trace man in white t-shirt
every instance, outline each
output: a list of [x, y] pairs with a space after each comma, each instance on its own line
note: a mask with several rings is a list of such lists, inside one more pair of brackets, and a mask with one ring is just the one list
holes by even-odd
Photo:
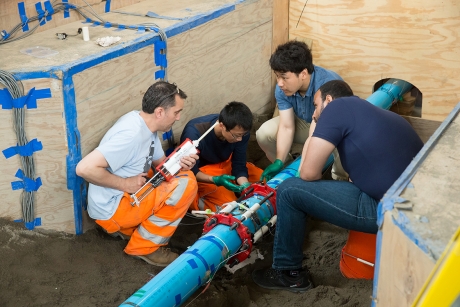
[[157, 131], [169, 131], [175, 121], [179, 120], [187, 95], [175, 85], [160, 80], [148, 88], [143, 98], [141, 111], [132, 111], [121, 117], [105, 135], [98, 147], [79, 162], [76, 169], [77, 174], [89, 182], [88, 197], [88, 213], [107, 233], [130, 239], [124, 251], [128, 254], [139, 258], [153, 265], [166, 266], [179, 256], [165, 247], [197, 193], [197, 185], [195, 175], [189, 170], [195, 165], [198, 155], [192, 155], [182, 158], [180, 163], [182, 170], [168, 182], [164, 181], [137, 205], [131, 205], [131, 194], [136, 192], [146, 183], [146, 176], [152, 176], [154, 168], [166, 159]]

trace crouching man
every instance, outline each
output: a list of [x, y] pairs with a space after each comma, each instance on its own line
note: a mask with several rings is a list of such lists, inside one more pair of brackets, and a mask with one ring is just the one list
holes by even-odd
[[121, 117], [105, 135], [97, 148], [79, 162], [76, 169], [77, 174], [89, 182], [88, 197], [88, 213], [106, 232], [130, 240], [124, 250], [127, 254], [141, 259], [152, 265], [166, 266], [179, 256], [165, 247], [197, 194], [197, 184], [194, 174], [189, 170], [195, 165], [198, 155], [190, 155], [180, 160], [181, 171], [169, 182], [164, 181], [137, 205], [132, 205], [131, 194], [136, 192], [146, 183], [146, 176], [152, 176], [154, 168], [166, 159], [158, 135], [158, 131], [169, 131], [174, 123], [180, 119], [180, 115], [187, 95], [174, 84], [161, 81], [150, 86], [142, 99], [142, 111], [132, 111]]

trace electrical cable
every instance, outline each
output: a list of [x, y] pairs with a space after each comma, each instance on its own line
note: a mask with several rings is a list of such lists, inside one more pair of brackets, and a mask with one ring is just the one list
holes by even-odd
[[[25, 108], [13, 108], [13, 125], [16, 135], [18, 146], [25, 146], [28, 142], [25, 130]], [[14, 99], [24, 96], [24, 90], [21, 81], [16, 80], [13, 75], [6, 71], [0, 69], [0, 83], [4, 85]], [[21, 204], [23, 220], [27, 223], [35, 221], [35, 191], [28, 192], [23, 189], [21, 196]], [[32, 155], [28, 156], [20, 156], [20, 160], [25, 177], [35, 180], [35, 168], [34, 159]]]

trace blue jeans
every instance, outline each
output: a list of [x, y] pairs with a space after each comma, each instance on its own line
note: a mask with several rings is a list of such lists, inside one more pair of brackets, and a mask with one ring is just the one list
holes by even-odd
[[277, 210], [277, 220], [273, 253], [273, 268], [280, 270], [293, 270], [301, 268], [303, 256], [302, 249], [307, 220], [307, 216], [311, 216], [344, 228], [369, 233], [376, 233], [378, 229], [377, 224], [377, 209], [378, 201], [364, 193], [352, 183], [344, 181], [324, 180], [307, 182], [299, 178], [289, 178], [280, 184], [277, 190], [276, 206]]

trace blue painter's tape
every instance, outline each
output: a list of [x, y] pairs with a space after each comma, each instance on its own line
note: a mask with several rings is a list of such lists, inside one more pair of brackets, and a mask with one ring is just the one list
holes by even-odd
[[93, 25], [92, 23], [91, 27], [95, 27], [101, 25], [101, 22], [97, 21], [93, 21]]
[[172, 133], [172, 129], [170, 129], [170, 130], [164, 133], [163, 132], [162, 138], [163, 136], [163, 140], [165, 140], [171, 138]]
[[113, 25], [109, 22], [106, 22], [104, 25], [105, 28], [111, 28], [112, 26]]
[[38, 176], [36, 180], [26, 177], [21, 169], [18, 169], [17, 174], [16, 172], [15, 177], [22, 179], [22, 181], [15, 181], [11, 183], [13, 191], [14, 190], [23, 189], [28, 192], [37, 191], [40, 187], [42, 184], [41, 178], [39, 177]]
[[111, 0], [106, 0], [105, 10], [106, 14], [108, 12], [110, 12], [110, 10]]
[[190, 268], [194, 269], [198, 268], [198, 266], [194, 260], [192, 259], [188, 260], [187, 263], [192, 267]]
[[46, 24], [46, 18], [44, 18], [45, 14], [45, 11], [42, 9], [41, 2], [37, 2], [35, 5], [35, 6], [38, 16], [40, 22], [39, 25], [42, 26]]
[[32, 222], [27, 222], [26, 221], [25, 226], [28, 230], [32, 230], [37, 226], [41, 226], [41, 218], [34, 218], [36, 219]]
[[62, 80], [63, 86], [63, 100], [66, 102], [64, 108], [65, 121], [66, 125], [67, 141], [69, 152], [66, 157], [67, 167], [67, 188], [72, 191], [73, 195], [74, 208], [75, 228], [76, 234], [78, 235], [83, 233], [82, 217], [83, 208], [86, 208], [86, 199], [87, 189], [82, 178], [76, 175], [76, 165], [81, 159], [81, 139], [77, 123], [76, 97], [72, 77], [75, 73], [74, 68], [64, 71]]
[[[39, 217], [37, 218], [36, 218], [31, 222], [25, 222], [25, 227], [29, 230], [33, 230], [35, 226], [41, 226], [41, 218]], [[19, 222], [24, 222], [23, 219], [16, 219], [18, 220], [14, 220], [14, 222], [21, 223]]]
[[36, 151], [42, 150], [43, 147], [41, 142], [36, 139], [34, 139], [22, 146], [16, 145], [18, 146], [13, 146], [2, 151], [6, 159], [7, 159], [17, 154], [21, 156], [30, 156]]
[[212, 263], [210, 267], [211, 271], [211, 274], [214, 274], [215, 270], [216, 271], [214, 263], [213, 265]]
[[1, 32], [2, 40], [5, 40], [9, 38], [11, 34], [7, 32], [5, 31], [7, 30], [2, 30]]
[[26, 96], [18, 97], [20, 98], [13, 99], [10, 93], [7, 89], [0, 90], [0, 102], [2, 106], [2, 109], [23, 108], [25, 105], [29, 109], [37, 108], [37, 99], [49, 98], [51, 97], [51, 93], [50, 89], [43, 89], [37, 90], [33, 87]]
[[93, 21], [89, 18], [88, 18], [84, 21], [81, 22], [86, 24], [87, 23], [92, 23]]
[[18, 8], [19, 14], [22, 24], [22, 28], [23, 32], [25, 32], [29, 30], [28, 23], [28, 16], [27, 18], [24, 2], [18, 2]]
[[165, 70], [159, 70], [155, 72], [154, 78], [157, 79], [164, 79], [165, 77]]
[[181, 303], [181, 295], [179, 294], [178, 293], [175, 297], [176, 306], [179, 306]]
[[69, 8], [71, 8], [69, 4], [68, 5], [68, 0], [62, 0], [62, 3], [64, 3], [64, 18], [68, 18], [70, 17], [70, 13]]
[[145, 33], [145, 26], [138, 26], [136, 34], [137, 32], [137, 34], [141, 34]]
[[219, 242], [213, 238], [209, 236], [206, 236], [202, 238], [199, 240], [204, 240], [208, 241], [212, 243], [218, 247], [220, 251], [222, 251], [224, 247], [219, 243], [221, 242]]
[[55, 12], [53, 7], [52, 6], [52, 5], [49, 0], [48, 0], [44, 2], [44, 5], [47, 12], [46, 19], [48, 21], [50, 21], [52, 18], [52, 14], [54, 14], [54, 12]]
[[135, 25], [129, 25], [128, 27], [129, 29], [133, 29], [133, 30], [137, 29], [137, 26]]
[[196, 250], [188, 251], [188, 250], [183, 253], [184, 254], [191, 254], [193, 255], [201, 261], [205, 267], [206, 270], [209, 270], [209, 266], [205, 259], [199, 254], [198, 253], [198, 249], [194, 249]]
[[126, 25], [120, 24], [119, 23], [118, 28], [116, 31], [121, 31], [126, 29], [128, 27]]

